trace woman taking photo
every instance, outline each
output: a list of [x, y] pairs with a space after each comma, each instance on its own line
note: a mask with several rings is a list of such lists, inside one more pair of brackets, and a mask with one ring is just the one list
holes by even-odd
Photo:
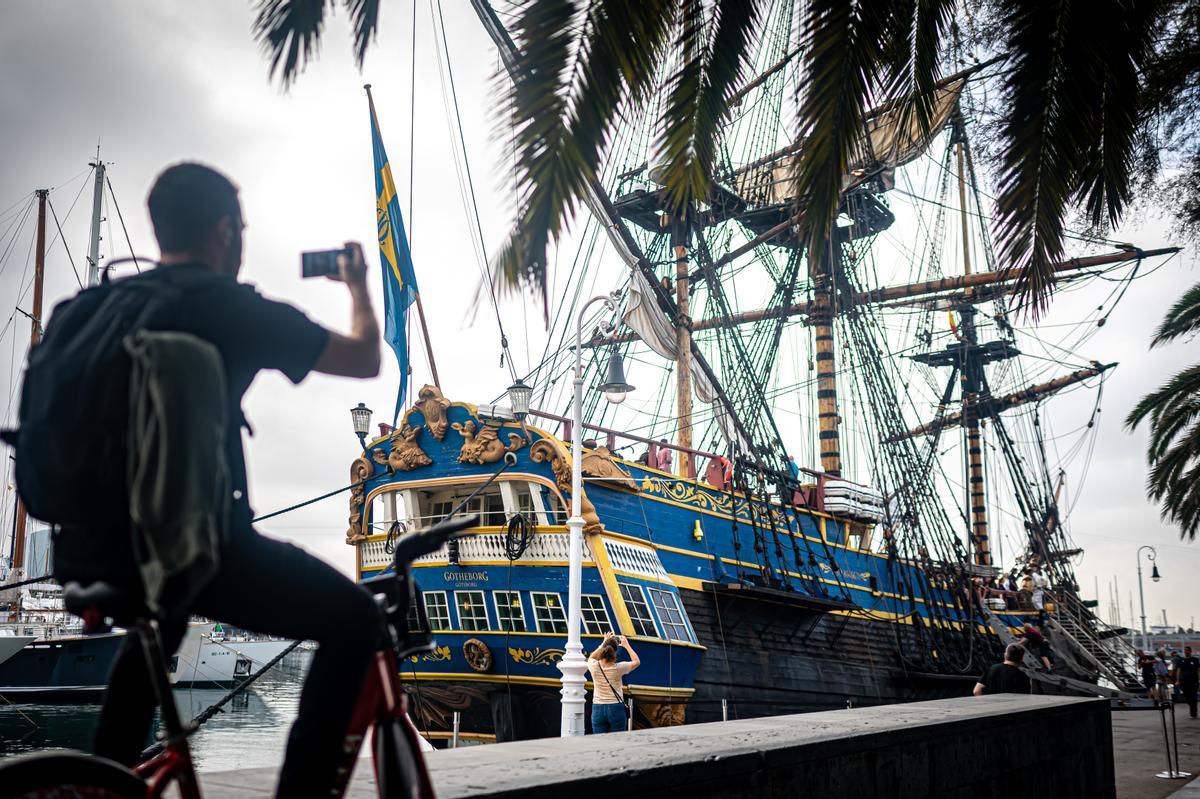
[[[627, 729], [627, 717], [624, 699], [622, 677], [640, 666], [640, 660], [624, 636], [609, 635], [589, 657], [588, 666], [594, 687], [592, 713], [592, 733], [597, 734], [623, 730]], [[630, 661], [617, 663], [618, 648], [623, 648], [629, 653]]]

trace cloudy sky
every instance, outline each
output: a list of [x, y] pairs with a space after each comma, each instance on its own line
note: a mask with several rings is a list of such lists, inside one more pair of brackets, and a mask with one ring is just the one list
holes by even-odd
[[[394, 0], [384, 4], [380, 38], [361, 73], [353, 65], [345, 17], [331, 19], [320, 57], [287, 94], [268, 82], [266, 64], [250, 36], [252, 13], [247, 2], [162, 3], [149, 0], [28, 2], [0, 0], [0, 243], [15, 242], [0, 266], [0, 378], [11, 395], [27, 342], [28, 322], [13, 306], [28, 310], [33, 219], [20, 220], [34, 189], [48, 187], [65, 239], [52, 243], [47, 260], [47, 307], [78, 289], [70, 258], [80, 269], [86, 249], [91, 186], [84, 181], [98, 142], [136, 253], [155, 255], [143, 198], [157, 171], [183, 158], [206, 161], [225, 170], [240, 185], [248, 226], [244, 277], [269, 296], [294, 302], [328, 327], [346, 329], [349, 305], [341, 286], [299, 279], [299, 251], [374, 239], [374, 199], [368, 114], [362, 83], [371, 82], [404, 211], [412, 184], [413, 255], [446, 393], [454, 399], [487, 402], [506, 387], [494, 317], [468, 313], [480, 272], [478, 237], [461, 200], [444, 95], [428, 2], [417, 2], [415, 115], [409, 115], [413, 4]], [[1071, 502], [1070, 529], [1087, 552], [1078, 569], [1086, 595], [1099, 578], [1102, 610], [1107, 617], [1108, 584], [1116, 577], [1122, 592], [1122, 620], [1128, 623], [1130, 590], [1135, 587], [1135, 551], [1143, 542], [1157, 547], [1164, 581], [1146, 585], [1147, 614], [1187, 625], [1197, 613], [1200, 546], [1182, 543], [1144, 498], [1144, 433], [1127, 434], [1120, 423], [1139, 396], [1198, 355], [1190, 342], [1148, 353], [1149, 335], [1172, 300], [1198, 277], [1188, 254], [1132, 285], [1119, 309], [1088, 343], [1087, 357], [1122, 363], [1105, 385], [1100, 426], [1087, 481]], [[394, 401], [397, 371], [390, 359], [377, 380], [358, 382], [312, 375], [297, 388], [275, 373], [259, 376], [245, 405], [255, 433], [247, 448], [254, 505], [263, 513], [344, 485], [357, 447], [346, 410], [364, 400], [382, 421]], [[445, 27], [487, 252], [501, 241], [509, 211], [498, 149], [492, 137], [497, 59], [490, 42], [465, 1], [445, 5]], [[295, 541], [350, 573], [353, 553], [342, 543], [347, 511], [344, 495], [268, 523], [266, 531]], [[1066, 324], [1080, 319], [1108, 293], [1071, 293], [1054, 307], [1045, 324]], [[1114, 236], [1147, 247], [1169, 243], [1161, 222], [1140, 218]], [[539, 338], [536, 308], [514, 301], [503, 308], [507, 326]], [[129, 254], [115, 209], [109, 204], [101, 253], [117, 257]], [[524, 337], [513, 345], [519, 367], [528, 362]], [[417, 384], [426, 380], [422, 359], [415, 355]], [[410, 129], [416, 155], [409, 169]]]

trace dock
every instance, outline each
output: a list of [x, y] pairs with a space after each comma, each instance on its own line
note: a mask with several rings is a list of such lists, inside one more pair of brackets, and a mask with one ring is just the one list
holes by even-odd
[[[428, 761], [439, 799], [538, 799], [542, 797], [743, 797], [773, 795], [802, 797], [881, 796], [909, 798], [1002, 795], [1016, 773], [1038, 784], [1040, 793], [1060, 799], [1085, 796], [1142, 799], [1171, 796], [1185, 787], [1185, 780], [1161, 780], [1154, 775], [1166, 769], [1160, 714], [1152, 710], [1111, 710], [1108, 701], [1079, 698], [1008, 695], [944, 700], [634, 731], [630, 733], [473, 746], [429, 754]], [[205, 794], [242, 799], [271, 796], [276, 776], [274, 768], [202, 774]], [[1181, 770], [1200, 773], [1200, 721], [1190, 721], [1184, 706], [1177, 709]], [[369, 756], [360, 761], [348, 797], [376, 796]], [[1200, 799], [1200, 792], [1180, 796]]]

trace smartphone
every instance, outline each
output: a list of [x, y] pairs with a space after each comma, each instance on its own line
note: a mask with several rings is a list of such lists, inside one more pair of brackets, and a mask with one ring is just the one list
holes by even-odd
[[339, 274], [337, 256], [350, 253], [344, 248], [328, 250], [301, 252], [302, 272], [302, 278], [308, 278]]

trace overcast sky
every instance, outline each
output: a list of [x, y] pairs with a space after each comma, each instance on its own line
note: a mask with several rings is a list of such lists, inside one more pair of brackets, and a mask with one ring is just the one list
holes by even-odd
[[[409, 115], [412, 4], [395, 0], [383, 3], [380, 37], [361, 74], [353, 65], [345, 17], [331, 19], [320, 57], [286, 95], [267, 81], [267, 66], [250, 36], [252, 13], [246, 2], [164, 3], [149, 0], [26, 2], [0, 0], [0, 243], [34, 189], [48, 187], [66, 239], [51, 246], [47, 262], [47, 307], [78, 289], [67, 252], [82, 269], [92, 189], [83, 182], [98, 141], [135, 251], [156, 255], [143, 201], [149, 185], [163, 166], [184, 159], [206, 161], [224, 170], [239, 184], [248, 225], [243, 277], [269, 296], [294, 302], [331, 329], [346, 329], [349, 305], [342, 286], [299, 279], [298, 252], [360, 239], [376, 264], [373, 174], [364, 82], [371, 82], [404, 212], [410, 184], [414, 187], [413, 256], [447, 395], [457, 400], [490, 401], [510, 382], [501, 366], [495, 320], [487, 314], [467, 315], [479, 274], [473, 225], [462, 204], [435, 51], [428, 2], [417, 3], [416, 124]], [[1190, 255], [1132, 284], [1119, 310], [1088, 344], [1087, 357], [1122, 363], [1105, 385], [1099, 435], [1083, 492], [1071, 498], [1070, 530], [1087, 553], [1077, 568], [1086, 596], [1099, 577], [1102, 615], [1107, 615], [1108, 582], [1116, 576], [1122, 591], [1122, 620], [1129, 623], [1129, 592], [1136, 587], [1134, 553], [1143, 542], [1157, 547], [1164, 581], [1146, 584], [1147, 614], [1187, 625], [1197, 612], [1200, 550], [1163, 525], [1144, 495], [1144, 432], [1128, 435], [1120, 423], [1139, 396], [1200, 355], [1191, 342], [1148, 353], [1150, 334], [1171, 302], [1198, 277]], [[245, 403], [255, 434], [248, 444], [251, 496], [259, 513], [283, 507], [347, 483], [356, 448], [347, 410], [361, 400], [376, 409], [376, 422], [389, 417], [397, 381], [396, 364], [389, 357], [379, 379], [359, 382], [312, 375], [297, 388], [276, 373], [259, 376]], [[466, 1], [447, 0], [446, 29], [487, 251], [502, 239], [509, 213], [493, 132], [496, 54]], [[343, 543], [348, 503], [340, 496], [267, 523], [265, 531], [297, 542], [350, 573], [353, 551]], [[0, 268], [0, 324], [7, 323], [17, 297], [28, 311], [33, 215]], [[0, 338], [0, 379], [11, 392], [28, 337], [28, 322], [17, 313]], [[1072, 293], [1050, 311], [1047, 326], [1078, 320], [1108, 292]], [[1148, 220], [1129, 225], [1115, 237], [1149, 247], [1169, 243], [1161, 222]], [[108, 207], [102, 253], [120, 257], [129, 254], [114, 208]], [[512, 301], [504, 309], [510, 332], [539, 326], [536, 307]], [[415, 170], [408, 169], [410, 124], [415, 133]], [[519, 367], [527, 363], [524, 338], [513, 344]], [[427, 380], [422, 359], [415, 354], [416, 385]]]

